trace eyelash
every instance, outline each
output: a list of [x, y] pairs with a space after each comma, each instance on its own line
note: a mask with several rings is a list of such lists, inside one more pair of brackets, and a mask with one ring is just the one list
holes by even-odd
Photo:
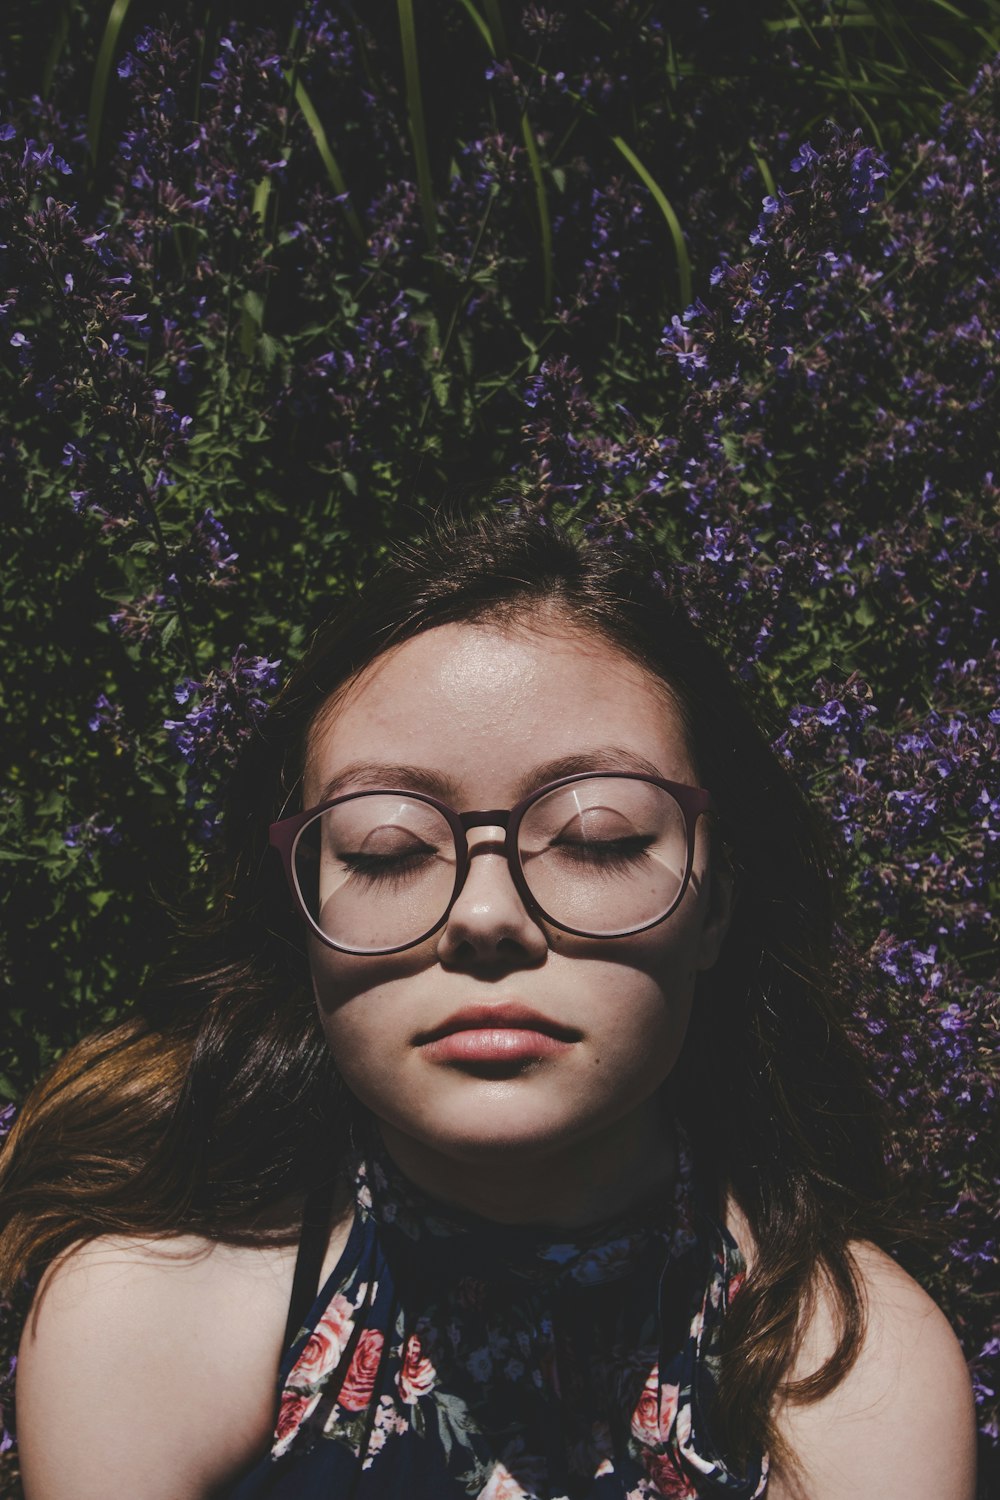
[[429, 849], [396, 856], [370, 855], [359, 853], [339, 855], [340, 862], [353, 876], [357, 876], [375, 887], [396, 884], [413, 865], [423, 862], [435, 852]]
[[628, 838], [591, 842], [566, 840], [551, 847], [564, 851], [572, 858], [581, 862], [599, 863], [603, 873], [615, 873], [648, 858], [650, 845], [655, 841], [651, 836], [638, 835]]
[[[609, 876], [626, 871], [649, 859], [649, 847], [655, 840], [651, 834], [613, 840], [555, 840], [549, 848], [580, 865], [587, 865], [599, 875]], [[413, 869], [435, 856], [436, 851], [429, 847], [398, 855], [367, 855], [363, 853], [342, 853], [338, 857], [351, 876], [366, 883], [372, 890], [391, 889], [400, 884]]]

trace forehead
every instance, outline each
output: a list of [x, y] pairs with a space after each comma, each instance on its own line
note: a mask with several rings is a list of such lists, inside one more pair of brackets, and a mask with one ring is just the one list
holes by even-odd
[[463, 796], [510, 796], [539, 766], [575, 758], [588, 765], [607, 749], [621, 750], [623, 770], [630, 754], [670, 779], [691, 780], [693, 767], [682, 716], [673, 694], [663, 681], [599, 635], [547, 621], [541, 629], [530, 624], [461, 623], [438, 626], [399, 645], [376, 659], [322, 708], [309, 735], [304, 790], [307, 805], [323, 798], [330, 780], [346, 768], [367, 764], [423, 767]]

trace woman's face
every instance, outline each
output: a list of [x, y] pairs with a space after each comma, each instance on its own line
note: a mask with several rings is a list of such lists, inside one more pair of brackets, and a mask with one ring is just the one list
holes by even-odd
[[[502, 851], [502, 831], [486, 826], [469, 830], [469, 874], [444, 926], [414, 949], [386, 956], [350, 957], [309, 938], [314, 989], [329, 1045], [346, 1084], [375, 1116], [397, 1161], [458, 1165], [569, 1154], [616, 1138], [649, 1149], [660, 1126], [654, 1095], [677, 1061], [688, 1022], [697, 972], [713, 964], [728, 921], [728, 887], [722, 878], [709, 879], [709, 830], [699, 818], [692, 877], [680, 906], [662, 924], [629, 938], [599, 939], [572, 936], [530, 915], [518, 895]], [[311, 736], [304, 783], [305, 807], [324, 801], [332, 779], [344, 777], [336, 792], [376, 786], [431, 792], [459, 811], [508, 808], [543, 783], [580, 770], [639, 770], [692, 786], [698, 783], [678, 713], [664, 684], [599, 637], [572, 631], [555, 618], [546, 627], [451, 624], [432, 629], [379, 657], [322, 715]]]

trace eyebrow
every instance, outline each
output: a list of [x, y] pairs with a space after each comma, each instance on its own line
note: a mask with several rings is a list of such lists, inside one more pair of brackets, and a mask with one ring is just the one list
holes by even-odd
[[594, 771], [628, 771], [665, 780], [662, 768], [645, 757], [624, 747], [602, 746], [583, 750], [545, 762], [537, 766], [519, 782], [519, 796], [525, 796], [539, 786], [569, 776]]
[[358, 761], [344, 766], [324, 785], [319, 798], [320, 804], [333, 799], [344, 790], [376, 789], [422, 791], [443, 801], [454, 795], [456, 787], [451, 780], [428, 768], [398, 763], [362, 762]]
[[[457, 788], [452, 780], [429, 768], [399, 763], [359, 762], [344, 765], [322, 788], [318, 803], [330, 801], [345, 790], [381, 789], [420, 791], [446, 802], [455, 798]], [[626, 747], [604, 746], [590, 748], [549, 760], [533, 767], [518, 779], [516, 801], [543, 785], [561, 778], [594, 771], [628, 771], [665, 780], [661, 767]]]

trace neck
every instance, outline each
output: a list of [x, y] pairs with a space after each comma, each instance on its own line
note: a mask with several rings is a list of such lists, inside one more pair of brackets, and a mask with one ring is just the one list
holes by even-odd
[[673, 1182], [676, 1172], [676, 1147], [672, 1125], [655, 1097], [595, 1138], [549, 1148], [476, 1147], [474, 1151], [444, 1150], [416, 1140], [385, 1123], [379, 1126], [386, 1149], [397, 1167], [420, 1189], [440, 1201], [501, 1223], [580, 1228], [620, 1215], [654, 1194], [662, 1194]]

